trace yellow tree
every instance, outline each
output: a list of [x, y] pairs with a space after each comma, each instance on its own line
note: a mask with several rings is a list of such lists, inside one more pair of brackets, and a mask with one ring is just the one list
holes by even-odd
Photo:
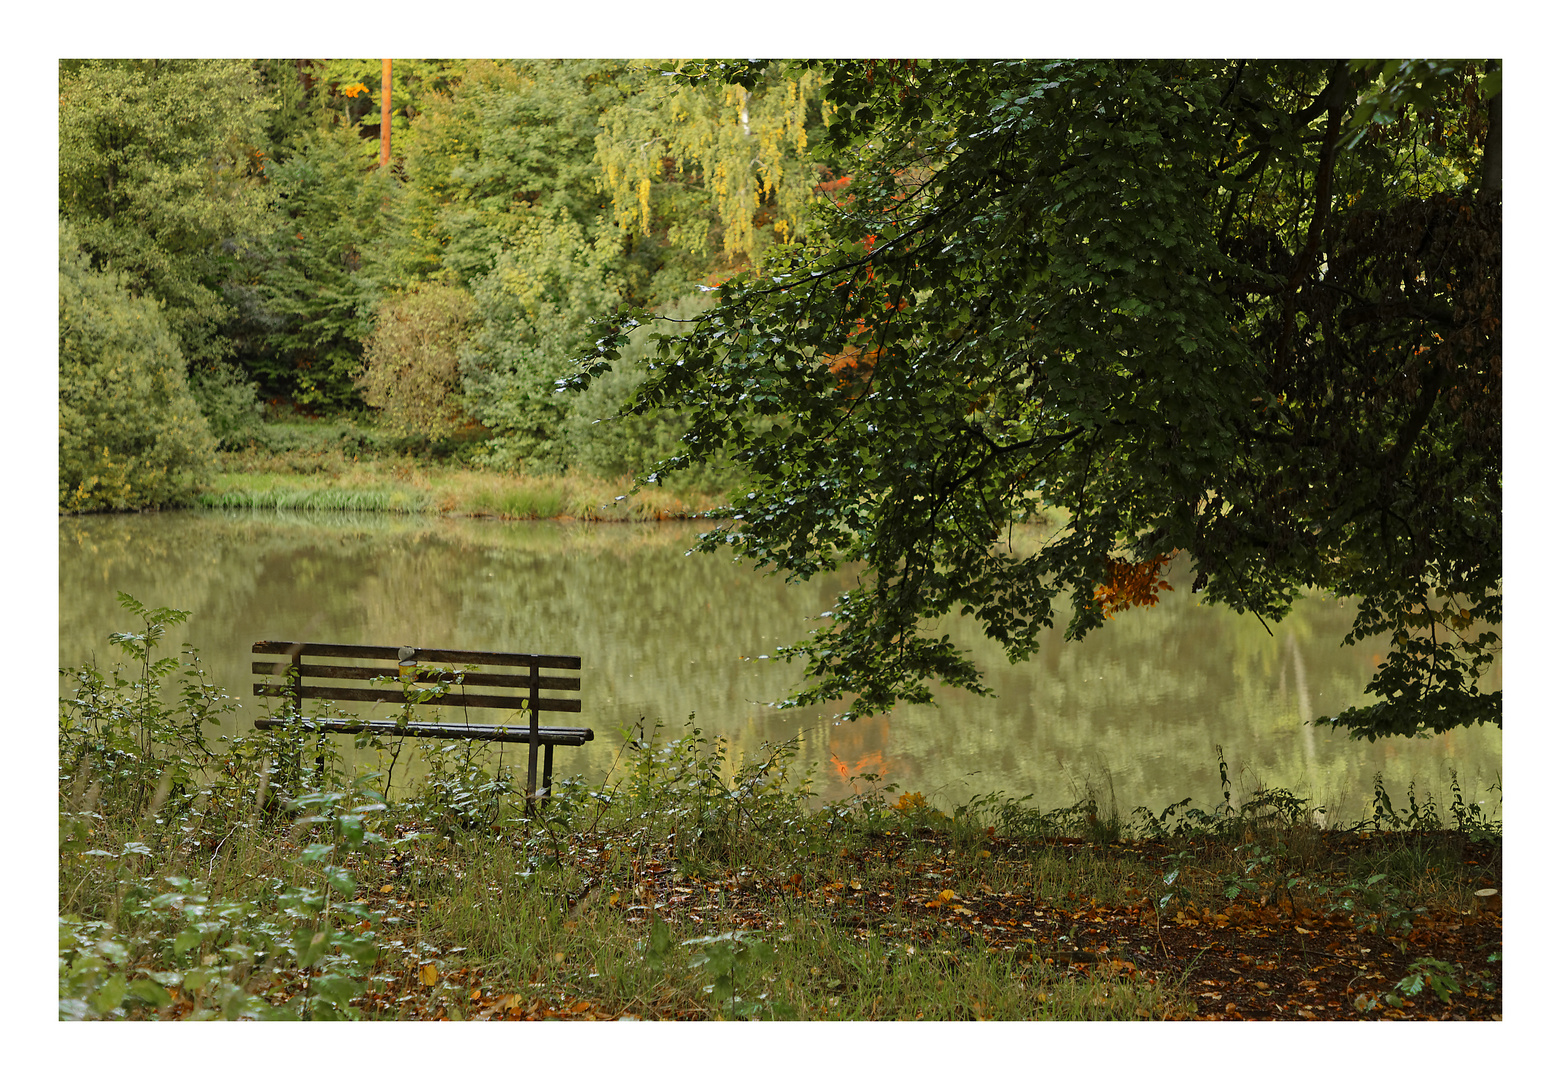
[[644, 235], [661, 234], [668, 245], [694, 256], [721, 259], [731, 268], [757, 264], [765, 247], [796, 238], [804, 209], [822, 178], [819, 167], [807, 159], [810, 128], [823, 122], [823, 78], [810, 68], [786, 73], [771, 66], [750, 87], [707, 80], [695, 84], [663, 74], [678, 66], [674, 61], [649, 61], [632, 67], [625, 81], [627, 93], [603, 113], [596, 145], [604, 192], [609, 195], [618, 227]]

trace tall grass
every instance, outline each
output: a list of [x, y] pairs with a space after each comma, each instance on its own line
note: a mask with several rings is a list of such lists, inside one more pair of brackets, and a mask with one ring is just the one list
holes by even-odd
[[197, 497], [197, 504], [205, 508], [281, 510], [373, 511], [401, 513], [423, 513], [433, 509], [432, 499], [428, 495], [396, 490], [371, 490], [344, 488], [316, 488], [277, 486], [265, 490], [235, 489], [219, 492], [202, 492]]
[[609, 521], [651, 521], [686, 517], [713, 509], [723, 501], [719, 494], [675, 493], [654, 487], [633, 492], [633, 477], [609, 478], [546, 475], [530, 476], [399, 463], [348, 463], [310, 473], [275, 471], [224, 472], [195, 499], [201, 507], [288, 510], [351, 510], [405, 513], [438, 513], [525, 519], [568, 518]]

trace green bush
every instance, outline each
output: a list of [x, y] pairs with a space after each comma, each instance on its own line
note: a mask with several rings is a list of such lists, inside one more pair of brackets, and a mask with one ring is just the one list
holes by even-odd
[[92, 269], [68, 222], [60, 225], [59, 304], [59, 506], [62, 511], [128, 510], [188, 502], [215, 464], [215, 440], [186, 380], [184, 358], [157, 302], [130, 294], [122, 274]]
[[442, 284], [424, 283], [386, 301], [379, 309], [374, 328], [366, 342], [364, 370], [358, 381], [367, 404], [382, 411], [386, 426], [397, 433], [437, 438], [449, 436], [464, 424], [465, 418], [457, 393], [460, 381], [459, 359], [475, 309], [471, 295], [462, 288]]
[[[634, 330], [612, 372], [592, 382], [586, 390], [569, 396], [567, 418], [563, 421], [562, 438], [570, 463], [598, 476], [647, 475], [659, 462], [686, 450], [679, 437], [684, 429], [685, 417], [677, 411], [660, 411], [637, 415], [618, 415], [650, 373], [647, 365], [655, 359], [656, 349], [652, 334], [677, 333], [685, 327], [676, 322], [644, 325]], [[658, 313], [671, 320], [690, 320], [711, 306], [711, 295], [697, 292], [664, 306]], [[717, 463], [681, 480], [719, 484], [719, 478], [713, 475], [722, 465]]]
[[246, 378], [242, 370], [229, 363], [215, 362], [196, 367], [189, 377], [190, 388], [220, 449], [228, 450], [240, 448], [261, 436], [263, 408], [259, 399], [257, 384]]

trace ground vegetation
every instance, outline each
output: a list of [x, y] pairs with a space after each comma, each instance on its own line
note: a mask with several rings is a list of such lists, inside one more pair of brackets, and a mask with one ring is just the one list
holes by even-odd
[[948, 809], [864, 774], [843, 800], [814, 799], [786, 744], [737, 759], [693, 724], [625, 731], [618, 765], [601, 785], [561, 781], [546, 806], [529, 813], [515, 786], [525, 762], [483, 757], [462, 744], [378, 743], [379, 769], [351, 772], [303, 716], [284, 729], [202, 737], [237, 704], [207, 676], [193, 648], [172, 656], [164, 642], [188, 614], [121, 598], [135, 629], [113, 636], [121, 663], [73, 670], [60, 728], [59, 979], [61, 1019], [1067, 1019], [1296, 1020], [1499, 1019], [1502, 1012], [1501, 828], [1450, 775], [1439, 793], [1414, 791], [1397, 807], [1378, 784], [1371, 818], [1346, 825], [1278, 787], [1235, 788], [1222, 766], [1220, 792], [1126, 815], [1092, 790], [1074, 805], [1044, 812], [997, 792]]

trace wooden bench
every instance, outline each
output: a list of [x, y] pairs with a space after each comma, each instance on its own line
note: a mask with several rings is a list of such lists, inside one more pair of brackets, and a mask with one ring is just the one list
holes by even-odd
[[[527, 714], [521, 723], [473, 723], [468, 719], [421, 720], [407, 717], [310, 719], [311, 729], [328, 733], [471, 739], [529, 745], [526, 797], [529, 805], [550, 794], [554, 746], [578, 746], [595, 738], [591, 728], [540, 725], [542, 712], [580, 712], [580, 698], [549, 696], [542, 691], [580, 691], [579, 675], [542, 674], [546, 671], [580, 671], [580, 657], [569, 656], [299, 642], [255, 641], [251, 652], [274, 657], [252, 662], [253, 674], [278, 676], [284, 681], [253, 684], [255, 696], [291, 698], [294, 713], [301, 716], [301, 701], [306, 698], [343, 702], [370, 702], [401, 707], [409, 702], [459, 709], [496, 709]], [[287, 726], [289, 718], [259, 717], [253, 726], [267, 729]], [[391, 661], [389, 666], [342, 664], [341, 660]], [[541, 793], [536, 783], [539, 747], [544, 752]]]

